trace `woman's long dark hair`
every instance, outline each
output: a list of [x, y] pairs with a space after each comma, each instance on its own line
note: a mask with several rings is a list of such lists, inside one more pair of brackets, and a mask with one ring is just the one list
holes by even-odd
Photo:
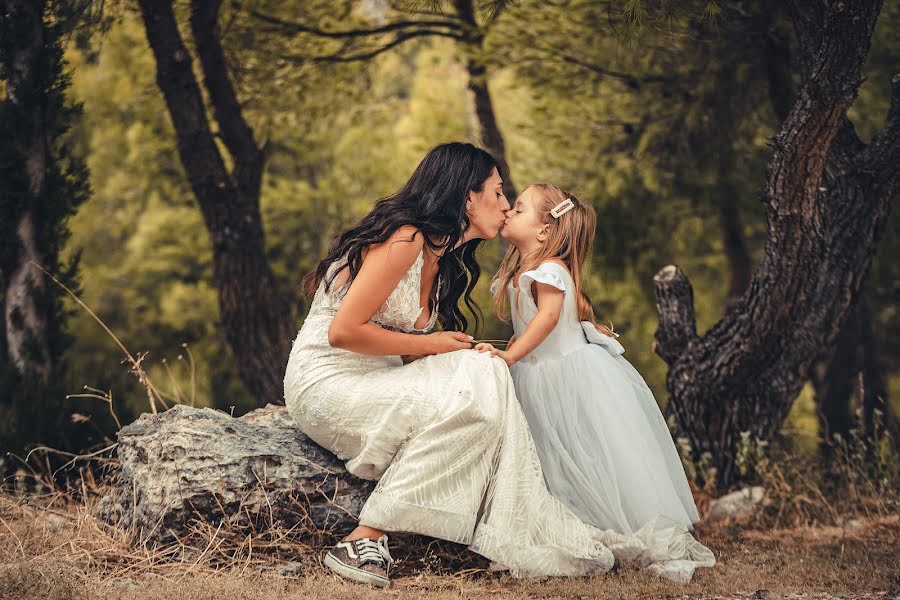
[[[332, 263], [346, 254], [350, 270], [348, 282], [353, 282], [362, 265], [362, 251], [370, 245], [384, 242], [403, 225], [413, 225], [425, 234], [424, 241], [433, 251], [443, 248], [447, 249], [438, 261], [442, 284], [437, 306], [439, 323], [444, 330], [466, 331], [468, 323], [457, 303], [463, 294], [465, 303], [475, 318], [476, 330], [480, 328], [482, 317], [480, 310], [470, 297], [480, 275], [480, 269], [474, 255], [483, 239], [473, 239], [453, 250], [469, 223], [465, 210], [465, 202], [470, 191], [481, 192], [487, 179], [498, 164], [488, 152], [469, 143], [450, 143], [437, 146], [425, 156], [404, 186], [394, 194], [378, 201], [368, 214], [334, 238], [324, 259], [303, 278], [303, 290], [308, 298], [313, 296]], [[325, 289], [329, 289], [338, 272], [325, 281]], [[442, 244], [435, 244], [430, 237], [446, 241]]]

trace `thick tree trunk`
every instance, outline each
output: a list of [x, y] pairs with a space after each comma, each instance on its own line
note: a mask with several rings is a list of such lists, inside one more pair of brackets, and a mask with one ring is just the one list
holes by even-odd
[[252, 132], [244, 119], [228, 74], [218, 36], [217, 17], [220, 2], [195, 0], [192, 4], [191, 26], [213, 112], [234, 166], [229, 173], [213, 138], [199, 86], [192, 70], [191, 56], [181, 38], [170, 1], [139, 0], [148, 39], [157, 63], [157, 82], [164, 95], [176, 132], [180, 157], [203, 215], [212, 244], [215, 282], [217, 286], [222, 325], [234, 353], [240, 377], [259, 405], [283, 401], [283, 366], [287, 360], [291, 341], [296, 332], [288, 301], [277, 290], [273, 274], [266, 260], [259, 197], [265, 154], [255, 143]]
[[500, 165], [504, 181], [504, 193], [511, 205], [518, 193], [512, 179], [506, 157], [505, 144], [496, 119], [488, 86], [488, 70], [483, 58], [483, 47], [484, 33], [476, 22], [472, 0], [455, 0], [454, 5], [457, 15], [463, 23], [463, 38], [461, 42], [468, 74], [468, 87], [474, 98], [474, 107], [480, 130], [481, 145], [493, 155]]
[[775, 151], [769, 164], [766, 191], [768, 235], [762, 260], [739, 307], [728, 314], [701, 337], [695, 334], [690, 285], [677, 267], [666, 268], [655, 277], [659, 312], [657, 351], [669, 365], [667, 385], [679, 433], [687, 437], [696, 455], [708, 452], [716, 468], [717, 485], [727, 488], [739, 478], [734, 454], [742, 432], [749, 432], [751, 440], [770, 440], [775, 436], [822, 348], [835, 343], [844, 320], [869, 269], [896, 191], [900, 143], [900, 76], [893, 79], [891, 107], [885, 129], [867, 148], [857, 139], [845, 115], [857, 91], [881, 2], [836, 3], [826, 7], [813, 0], [793, 4], [792, 15], [803, 55], [804, 79], [795, 103], [774, 141]]
[[[882, 367], [877, 354], [875, 333], [872, 321], [873, 313], [867, 294], [862, 294], [844, 324], [837, 342], [811, 370], [811, 382], [814, 388], [820, 428], [820, 449], [824, 459], [829, 458], [834, 436], [838, 434], [845, 438], [856, 423], [851, 407], [853, 397], [858, 394], [861, 381], [865, 406], [879, 406], [883, 412], [885, 428], [892, 433], [896, 449], [900, 447], [900, 436], [895, 434], [900, 428], [887, 400], [887, 391], [883, 383]], [[779, 31], [773, 29], [764, 48], [763, 63], [768, 77], [771, 105], [778, 121], [786, 119], [795, 98], [795, 93], [791, 69], [791, 54], [788, 42]], [[876, 433], [873, 429], [866, 429], [869, 440]]]
[[[36, 235], [35, 211], [45, 196], [45, 175], [47, 171], [48, 149], [47, 115], [40, 115], [29, 120], [30, 131], [17, 140], [4, 140], [18, 146], [17, 151], [23, 159], [24, 177], [20, 178], [26, 189], [23, 194], [23, 208], [16, 216], [15, 232], [16, 258], [13, 265], [3, 268], [6, 286], [4, 310], [6, 345], [10, 360], [20, 374], [33, 373], [45, 382], [54, 367], [48, 341], [48, 311], [50, 307], [44, 298], [47, 293], [44, 277], [28, 262], [44, 263]], [[7, 99], [17, 113], [25, 114], [36, 97], [42, 93], [40, 73], [45, 49], [45, 32], [42, 19], [44, 3], [27, 0], [7, 0], [0, 5], [10, 29], [9, 33], [12, 47], [8, 46], [6, 91]]]

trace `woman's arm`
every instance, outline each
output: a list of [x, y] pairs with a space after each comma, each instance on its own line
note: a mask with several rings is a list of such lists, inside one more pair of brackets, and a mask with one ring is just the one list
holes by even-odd
[[415, 261], [423, 247], [423, 237], [414, 226], [403, 226], [383, 243], [369, 247], [356, 278], [352, 282], [329, 328], [328, 337], [330, 345], [362, 354], [377, 355], [425, 355], [467, 348], [471, 348], [471, 337], [461, 332], [443, 332], [439, 334], [415, 335], [387, 330], [369, 322]]

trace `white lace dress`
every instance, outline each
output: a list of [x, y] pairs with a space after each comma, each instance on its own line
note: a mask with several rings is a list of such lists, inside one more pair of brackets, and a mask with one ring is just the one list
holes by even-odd
[[[346, 461], [347, 470], [358, 477], [379, 480], [359, 517], [360, 524], [390, 532], [412, 532], [461, 543], [505, 567], [515, 576], [580, 575], [611, 569], [617, 557], [652, 565], [671, 554], [668, 548], [652, 547], [637, 536], [625, 536], [586, 525], [547, 491], [536, 452], [505, 361], [470, 349], [426, 357], [405, 365], [399, 356], [369, 356], [329, 346], [327, 331], [347, 287], [325, 293], [323, 282], [315, 296], [308, 315], [292, 347], [284, 379], [284, 396], [288, 409], [305, 434]], [[432, 330], [437, 310], [423, 330], [413, 328], [423, 309], [419, 305], [423, 257], [421, 253], [372, 320], [381, 326], [412, 333]], [[333, 263], [329, 275], [343, 263]]]

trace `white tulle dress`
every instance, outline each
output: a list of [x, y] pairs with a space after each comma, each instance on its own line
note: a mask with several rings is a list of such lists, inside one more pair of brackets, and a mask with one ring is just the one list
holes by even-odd
[[[360, 477], [379, 481], [358, 517], [360, 524], [391, 532], [413, 532], [465, 544], [517, 576], [582, 575], [610, 569], [616, 560], [633, 560], [675, 580], [684, 581], [686, 572], [679, 563], [695, 558], [696, 548], [685, 546], [676, 531], [668, 539], [603, 531], [586, 524], [548, 491], [527, 423], [517, 400], [508, 367], [502, 359], [470, 349], [426, 357], [404, 365], [399, 356], [371, 356], [331, 347], [327, 331], [347, 289], [325, 291], [323, 282], [316, 293], [307, 318], [294, 341], [284, 376], [284, 397], [289, 411], [304, 433], [345, 461], [348, 471]], [[423, 257], [421, 253], [371, 321], [381, 326], [410, 333], [425, 333], [435, 325], [436, 309], [424, 329], [414, 327], [423, 310], [419, 305]], [[344, 259], [333, 263], [329, 273], [342, 266]]]
[[656, 536], [668, 544], [680, 537], [691, 558], [680, 565], [670, 564], [669, 569], [684, 568], [686, 578], [696, 566], [713, 566], [714, 555], [689, 534], [699, 517], [680, 459], [665, 421], [652, 394], [642, 377], [623, 356], [624, 349], [616, 339], [599, 333], [589, 321], [579, 321], [572, 279], [567, 269], [552, 261], [519, 275], [517, 288], [510, 283], [507, 289], [515, 334], [519, 337], [538, 311], [532, 292], [533, 281], [551, 285], [566, 293], [558, 325], [537, 348], [510, 368], [516, 391], [532, 435], [550, 493], [565, 503], [582, 520], [597, 527], [629, 534], [640, 532], [644, 540]]

